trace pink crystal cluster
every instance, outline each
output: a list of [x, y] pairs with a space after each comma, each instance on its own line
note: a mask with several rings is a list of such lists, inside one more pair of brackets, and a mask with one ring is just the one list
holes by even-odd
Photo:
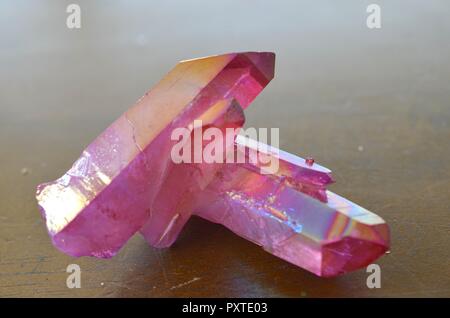
[[223, 149], [225, 154], [248, 156], [255, 149], [267, 156], [278, 159], [279, 169], [274, 173], [261, 173], [265, 166], [249, 159], [244, 163], [174, 163], [169, 153], [177, 141], [171, 140], [171, 131], [180, 127], [192, 129], [193, 120], [202, 119], [202, 130], [212, 126], [222, 130], [242, 127], [245, 120], [243, 111], [273, 78], [275, 57], [273, 53], [246, 52], [221, 55], [181, 62], [131, 108], [120, 117], [89, 145], [67, 173], [56, 181], [39, 185], [37, 191], [37, 200], [54, 245], [65, 253], [74, 256], [91, 256], [107, 258], [116, 254], [132, 235], [139, 231], [150, 245], [157, 247], [167, 247], [172, 244], [187, 221], [193, 214], [225, 226], [237, 234], [261, 246], [267, 251], [320, 276], [333, 276], [366, 266], [385, 253], [389, 246], [389, 228], [379, 216], [325, 189], [332, 181], [331, 172], [310, 159], [304, 159], [239, 135], [235, 136], [234, 144]]

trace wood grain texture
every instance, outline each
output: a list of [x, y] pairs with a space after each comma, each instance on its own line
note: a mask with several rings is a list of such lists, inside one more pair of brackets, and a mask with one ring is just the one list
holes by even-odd
[[[217, 1], [208, 5], [201, 1], [159, 1], [80, 1], [82, 12], [82, 29], [69, 31], [65, 26], [65, 8], [71, 1], [1, 1], [0, 9], [0, 296], [128, 297], [193, 296], [253, 297], [268, 296], [309, 297], [450, 296], [449, 214], [450, 210], [450, 41], [450, 8], [446, 1], [376, 1], [382, 6], [382, 30], [370, 30], [365, 27], [366, 1], [260, 1], [257, 7], [250, 1]], [[61, 253], [52, 246], [40, 217], [34, 197], [36, 184], [60, 177], [79, 155], [83, 148], [172, 67], [178, 60], [240, 50], [264, 50], [277, 52], [276, 78], [247, 110], [247, 127], [279, 127], [282, 148], [303, 156], [311, 156], [334, 171], [337, 182], [332, 190], [379, 214], [390, 224], [392, 232], [392, 252], [379, 260], [382, 271], [382, 289], [366, 288], [367, 273], [363, 270], [332, 279], [318, 278], [269, 254], [218, 225], [196, 218], [190, 221], [173, 247], [161, 250], [148, 247], [141, 237], [135, 236], [113, 259], [71, 258]], [[82, 289], [67, 289], [65, 268], [72, 263], [80, 264], [82, 272]]]

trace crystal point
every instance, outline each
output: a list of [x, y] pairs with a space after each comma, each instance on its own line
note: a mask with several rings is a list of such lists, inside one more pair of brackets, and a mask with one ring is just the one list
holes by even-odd
[[[164, 182], [171, 159], [170, 152], [175, 142], [170, 139], [171, 133], [175, 128], [186, 127], [220, 101], [236, 99], [241, 106], [247, 106], [262, 90], [273, 76], [274, 53], [233, 53], [180, 62], [152, 89], [113, 123], [84, 150], [81, 156], [64, 176], [55, 181], [38, 186], [37, 199], [50, 235], [55, 246], [70, 255], [77, 256], [89, 255], [101, 257], [112, 257], [132, 235], [142, 227], [153, 212], [152, 206]], [[253, 61], [264, 67], [264, 71], [259, 71]]]

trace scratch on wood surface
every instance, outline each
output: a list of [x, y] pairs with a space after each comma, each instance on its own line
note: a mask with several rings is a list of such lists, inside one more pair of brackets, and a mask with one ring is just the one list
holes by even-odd
[[194, 277], [194, 278], [190, 280], [185, 282], [171, 287], [170, 290], [171, 290], [183, 287], [192, 283], [201, 279], [202, 278], [196, 277]]
[[159, 250], [155, 250], [155, 255], [157, 256], [156, 258], [162, 271], [163, 276], [166, 286], [167, 286], [169, 282], [164, 262], [160, 253]]

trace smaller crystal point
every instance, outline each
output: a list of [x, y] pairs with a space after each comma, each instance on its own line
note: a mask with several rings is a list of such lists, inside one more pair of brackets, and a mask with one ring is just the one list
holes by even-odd
[[[146, 222], [140, 230], [141, 233], [149, 244], [155, 247], [162, 248], [172, 245], [185, 224], [191, 216], [196, 203], [196, 198], [213, 179], [216, 173], [221, 169], [221, 165], [214, 165], [206, 163], [185, 163], [175, 164], [170, 162], [166, 168], [167, 173], [164, 184], [156, 198], [152, 208], [157, 213], [152, 213]], [[207, 116], [210, 121], [202, 121], [205, 126], [199, 129], [215, 127], [219, 128], [224, 134], [227, 128], [241, 128], [245, 120], [244, 114], [242, 109], [235, 100], [223, 100], [209, 110]], [[196, 131], [192, 131], [190, 142], [192, 139]], [[207, 117], [203, 113], [198, 119]], [[222, 148], [226, 151], [225, 144]]]
[[[389, 246], [389, 228], [383, 219], [371, 212], [329, 191], [325, 187], [331, 180], [321, 184], [316, 181], [325, 179], [316, 177], [327, 170], [317, 164], [304, 166], [305, 159], [291, 155], [287, 156], [280, 150], [276, 151], [273, 147], [265, 155], [277, 152], [281, 167], [288, 164], [298, 163], [301, 169], [294, 173], [294, 167], [275, 175], [260, 174], [254, 165], [248, 163], [225, 166], [207, 188], [200, 195], [196, 214], [213, 222], [222, 224], [235, 233], [261, 246], [267, 251], [283, 259], [314, 273], [319, 276], [330, 277], [345, 273], [366, 266], [385, 253]], [[257, 141], [250, 142], [240, 137], [235, 140], [240, 146], [260, 148]], [[237, 146], [234, 151], [248, 151]]]

